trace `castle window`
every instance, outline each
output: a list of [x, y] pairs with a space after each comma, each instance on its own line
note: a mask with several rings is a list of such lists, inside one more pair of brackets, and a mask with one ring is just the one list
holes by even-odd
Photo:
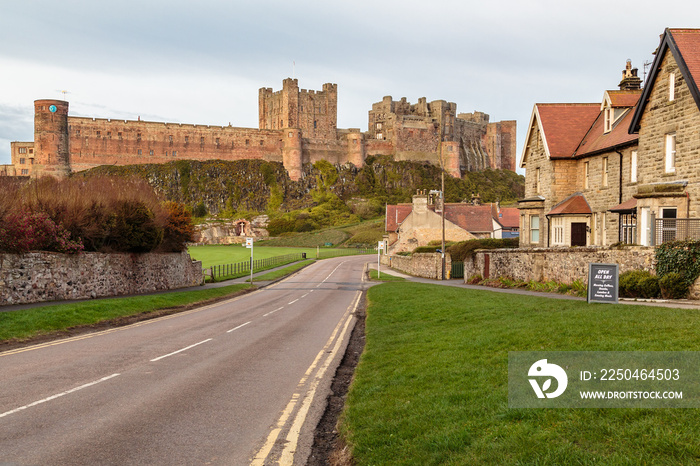
[[21, 147], [17, 149], [20, 154], [23, 154], [27, 152], [27, 148], [25, 147]]
[[217, 146], [217, 148], [220, 144], [220, 138], [216, 138], [215, 141], [215, 142]]
[[259, 146], [263, 146], [263, 140], [260, 140], [259, 144], [261, 145]]
[[137, 150], [137, 155], [142, 155], [142, 150], [140, 149]]
[[31, 147], [29, 150], [29, 154], [33, 154], [33, 150]]
[[380, 140], [383, 139], [383, 134], [381, 133], [377, 133], [376, 139]]
[[177, 156], [177, 151], [172, 151], [172, 156], [175, 157]]
[[288, 138], [292, 138], [293, 136], [293, 132], [290, 131], [288, 134]]
[[99, 130], [96, 131], [96, 136], [100, 137], [99, 136], [101, 135], [101, 131]]
[[26, 163], [26, 159], [24, 158], [20, 158], [19, 161], [20, 164], [24, 164]]
[[29, 170], [27, 169], [21, 169], [21, 175], [27, 175], [29, 174]]
[[665, 135], [665, 172], [670, 173], [675, 172], [676, 152], [676, 133], [670, 133]]
[[381, 130], [382, 128], [382, 124], [383, 123], [380, 122], [376, 123], [376, 128], [377, 130]]
[[283, 128], [284, 126], [283, 120], [280, 120], [280, 128]]
[[80, 130], [78, 130], [80, 129], [76, 130], [76, 136], [79, 137], [80, 137]]
[[246, 139], [245, 141], [245, 145], [248, 146], [249, 146], [250, 142], [249, 139]]
[[314, 120], [314, 129], [318, 128], [317, 127], [317, 122], [318, 121]]
[[111, 139], [111, 131], [108, 131], [107, 133], [107, 137]]
[[675, 72], [674, 74], [673, 72], [669, 74], [669, 101], [671, 101], [675, 100]]
[[200, 137], [200, 144], [204, 144], [205, 140], [205, 139], [204, 137]]
[[169, 142], [172, 146], [173, 142], [173, 136], [171, 135], [169, 135]]
[[122, 132], [118, 132], [118, 137], [121, 141], [122, 137]]
[[142, 138], [142, 137], [141, 133], [137, 133], [137, 142], [140, 142]]
[[149, 153], [150, 156], [153, 156], [154, 154], [154, 150], [150, 150]]
[[189, 142], [189, 136], [185, 136], [185, 144], [188, 144]]

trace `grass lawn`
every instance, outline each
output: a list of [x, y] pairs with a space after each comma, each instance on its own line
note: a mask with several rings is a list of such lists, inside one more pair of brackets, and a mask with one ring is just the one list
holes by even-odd
[[[244, 246], [238, 245], [209, 245], [195, 246], [188, 248], [188, 252], [193, 259], [202, 261], [202, 267], [207, 268], [212, 266], [242, 262], [250, 259], [250, 250]], [[316, 258], [316, 248], [273, 247], [259, 246], [254, 246], [254, 259], [263, 259], [265, 258], [305, 252], [308, 258]]]
[[340, 427], [358, 465], [517, 464], [557, 465], [582, 464], [700, 464], [700, 409], [509, 409], [507, 403], [508, 351], [634, 351], [699, 351], [700, 315], [699, 311], [640, 306], [595, 304], [430, 285], [396, 282], [370, 288], [366, 327], [366, 346], [355, 374]]
[[369, 269], [369, 275], [370, 279], [374, 280], [383, 281], [405, 281], [405, 279], [401, 277], [395, 276], [383, 271], [379, 274], [376, 269]]
[[0, 312], [0, 341], [16, 338], [21, 339], [71, 327], [79, 325], [88, 325], [111, 319], [174, 307], [226, 296], [250, 287], [250, 284], [238, 284], [219, 288], [182, 292], [178, 292], [123, 298], [115, 298], [94, 300], [75, 303], [40, 307], [24, 310]]
[[[262, 281], [275, 280], [279, 278], [283, 277], [297, 271], [314, 262], [314, 260], [305, 260], [307, 261], [298, 262], [288, 267], [274, 271], [270, 272], [266, 274], [254, 277], [254, 281]], [[247, 282], [251, 281], [248, 278]]]

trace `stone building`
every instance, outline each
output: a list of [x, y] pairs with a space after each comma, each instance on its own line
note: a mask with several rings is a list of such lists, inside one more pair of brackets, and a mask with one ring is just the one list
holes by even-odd
[[[413, 111], [407, 103], [407, 114], [396, 119], [395, 130], [398, 136], [388, 139], [377, 136], [375, 124], [370, 132], [337, 128], [337, 84], [326, 83], [320, 91], [299, 89], [297, 79], [285, 79], [279, 92], [266, 87], [259, 90], [259, 129], [247, 128], [142, 121], [87, 118], [68, 115], [69, 103], [61, 100], [35, 100], [34, 142], [11, 142], [12, 167], [0, 168], [0, 174], [23, 176], [61, 176], [103, 165], [123, 165], [149, 163], [163, 163], [178, 159], [201, 160], [225, 160], [258, 159], [283, 163], [292, 179], [297, 180], [302, 176], [302, 164], [324, 160], [337, 164], [350, 163], [360, 168], [368, 155], [389, 155], [401, 160], [425, 160], [438, 164], [442, 160], [451, 176], [461, 176], [464, 170], [481, 170], [485, 168], [506, 168], [514, 171], [515, 121], [488, 123], [488, 115], [480, 113], [455, 116], [456, 104], [439, 101], [427, 104], [423, 97], [420, 112]], [[370, 121], [377, 117], [374, 108], [370, 113]]]
[[[413, 198], [411, 204], [386, 205], [385, 227], [388, 237], [388, 252], [394, 254], [398, 252], [413, 251], [416, 247], [428, 245], [432, 241], [440, 241], [442, 237], [442, 209], [441, 200], [432, 193], [418, 192]], [[493, 238], [512, 237], [514, 226], [511, 219], [517, 216], [517, 208], [500, 208], [497, 204], [481, 205], [462, 203], [445, 203], [445, 240], [457, 242], [480, 238]]]
[[700, 235], [700, 221], [680, 220], [700, 217], [700, 91], [700, 29], [667, 29], [662, 36], [651, 70], [643, 89], [636, 70], [628, 63], [618, 90], [605, 92], [601, 104], [535, 104], [520, 164], [526, 171], [525, 198], [520, 201], [521, 247], [580, 246], [604, 246], [616, 243], [651, 245], [677, 238]]

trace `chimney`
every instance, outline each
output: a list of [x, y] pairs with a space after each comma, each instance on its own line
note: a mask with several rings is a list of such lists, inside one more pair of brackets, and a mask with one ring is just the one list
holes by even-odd
[[632, 61], [628, 59], [626, 63], [626, 68], [622, 72], [623, 79], [619, 84], [620, 90], [640, 90], [642, 80], [637, 76], [638, 70], [637, 68], [632, 68], [631, 62]]

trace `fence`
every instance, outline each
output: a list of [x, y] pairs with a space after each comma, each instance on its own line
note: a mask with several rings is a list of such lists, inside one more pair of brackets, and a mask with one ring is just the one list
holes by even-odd
[[317, 257], [318, 259], [352, 255], [375, 254], [377, 253], [377, 249], [370, 249], [348, 248], [343, 249], [319, 249], [317, 252]]
[[696, 240], [700, 240], [700, 219], [696, 218], [662, 218], [658, 219], [654, 219], [654, 228], [652, 228], [651, 245], [659, 245], [670, 241], [683, 240], [687, 240], [691, 239]]
[[[232, 278], [245, 275], [250, 272], [251, 260], [236, 263], [217, 265], [204, 270], [204, 274], [209, 277], [213, 281], [219, 280], [225, 277]], [[306, 259], [306, 253], [296, 253], [279, 256], [277, 256], [261, 259], [253, 260], [253, 271], [259, 270], [263, 270], [277, 266], [286, 264], [300, 260]]]
[[451, 272], [450, 277], [453, 278], [464, 278], [464, 262], [460, 262], [456, 261], [451, 263]]

